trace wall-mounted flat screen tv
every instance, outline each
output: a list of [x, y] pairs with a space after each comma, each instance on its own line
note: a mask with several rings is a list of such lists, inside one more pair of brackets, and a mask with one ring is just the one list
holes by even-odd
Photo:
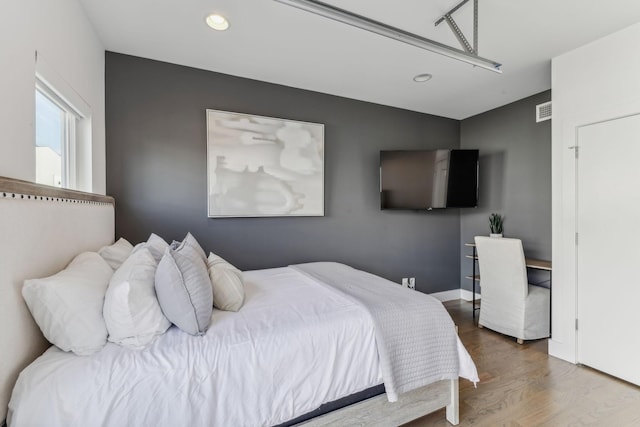
[[438, 149], [440, 150], [380, 151], [380, 189], [381, 209], [394, 209], [429, 210], [439, 208], [457, 208], [476, 207], [478, 202], [478, 164], [479, 150], [471, 149]]

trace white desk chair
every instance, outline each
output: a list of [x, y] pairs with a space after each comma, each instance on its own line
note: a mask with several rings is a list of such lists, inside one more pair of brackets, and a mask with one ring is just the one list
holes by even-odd
[[479, 325], [506, 335], [517, 338], [519, 345], [525, 340], [545, 338], [549, 336], [549, 302], [550, 294], [549, 289], [528, 284], [525, 259], [521, 240], [508, 238], [495, 238], [476, 236], [475, 240], [480, 272], [481, 299]]

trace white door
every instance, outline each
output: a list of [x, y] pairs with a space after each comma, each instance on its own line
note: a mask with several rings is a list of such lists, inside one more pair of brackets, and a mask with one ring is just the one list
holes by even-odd
[[577, 274], [578, 316], [578, 362], [636, 384], [640, 384], [640, 254], [640, 114], [578, 128], [577, 194], [578, 268]]

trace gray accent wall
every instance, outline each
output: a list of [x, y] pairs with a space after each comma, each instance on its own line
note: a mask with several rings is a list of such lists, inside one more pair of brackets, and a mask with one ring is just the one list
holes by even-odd
[[[244, 270], [267, 268], [314, 261], [339, 261], [398, 282], [403, 277], [415, 277], [418, 290], [429, 293], [460, 288], [460, 209], [426, 212], [380, 211], [378, 162], [380, 150], [458, 148], [460, 143], [460, 121], [287, 87], [119, 54], [106, 52], [106, 127], [107, 193], [116, 199], [116, 233], [134, 243], [145, 240], [152, 231], [169, 241], [182, 239], [189, 230], [207, 251], [213, 251]], [[207, 217], [206, 112], [208, 108], [325, 124], [325, 217], [295, 218], [235, 218], [213, 219]], [[488, 130], [472, 119], [466, 123], [465, 146], [476, 147], [482, 143], [490, 153], [483, 163], [502, 161], [502, 169], [506, 159], [496, 160], [505, 149], [493, 146], [487, 138], [469, 138], [470, 130]], [[507, 219], [507, 234], [516, 229], [517, 211], [505, 211], [515, 219]], [[473, 212], [469, 230], [477, 222]], [[511, 133], [517, 132], [515, 122]]]
[[[489, 235], [489, 214], [495, 212], [505, 215], [504, 236], [522, 239], [525, 255], [531, 258], [551, 260], [551, 121], [535, 122], [535, 105], [551, 101], [551, 91], [546, 91], [499, 108], [466, 119], [461, 122], [461, 148], [480, 148], [479, 206], [474, 209], [461, 209], [461, 285], [463, 289], [471, 290], [471, 281], [464, 278], [472, 273], [471, 260], [464, 258], [465, 254], [471, 254], [471, 250], [462, 246], [465, 242], [472, 242], [475, 235]], [[548, 273], [529, 272], [530, 284], [549, 280]]]

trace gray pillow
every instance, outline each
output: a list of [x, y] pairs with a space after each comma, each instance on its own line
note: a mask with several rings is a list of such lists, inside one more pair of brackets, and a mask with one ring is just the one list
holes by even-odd
[[213, 302], [211, 284], [206, 265], [201, 255], [195, 247], [184, 242], [176, 249], [170, 247], [166, 249], [157, 269], [155, 277], [155, 288], [160, 306], [166, 318], [183, 331], [193, 335], [203, 335], [209, 327], [212, 313]]
[[181, 244], [184, 245], [189, 245], [193, 247], [198, 253], [202, 258], [205, 263], [207, 262], [207, 257], [204, 251], [197, 241], [191, 233], [188, 233], [185, 238]]

